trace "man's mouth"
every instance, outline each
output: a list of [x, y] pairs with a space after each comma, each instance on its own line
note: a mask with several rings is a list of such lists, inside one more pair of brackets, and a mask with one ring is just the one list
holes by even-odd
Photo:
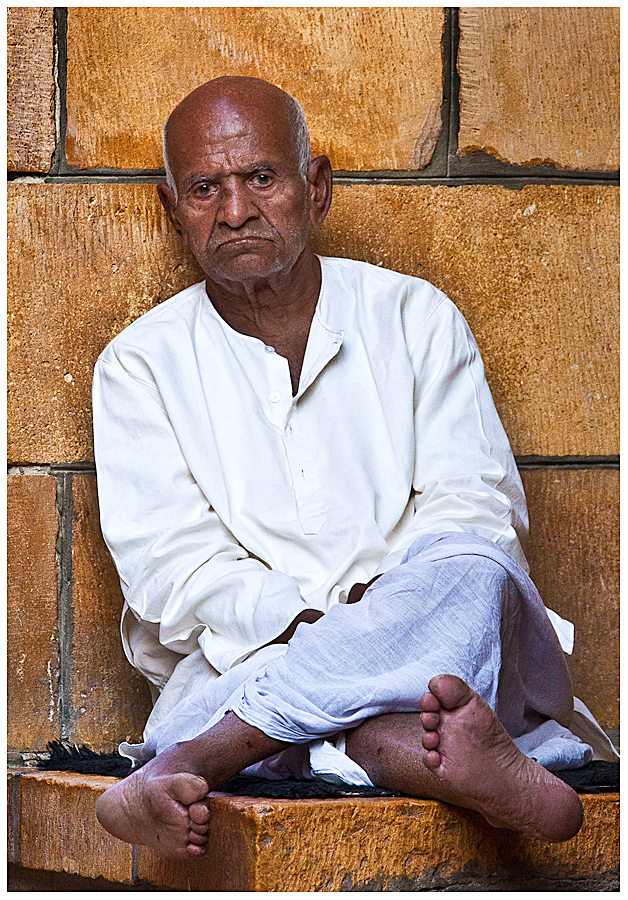
[[248, 235], [244, 236], [241, 236], [230, 238], [220, 242], [216, 245], [216, 249], [227, 246], [237, 246], [241, 245], [245, 246], [252, 243], [271, 242], [270, 238], [257, 235]]

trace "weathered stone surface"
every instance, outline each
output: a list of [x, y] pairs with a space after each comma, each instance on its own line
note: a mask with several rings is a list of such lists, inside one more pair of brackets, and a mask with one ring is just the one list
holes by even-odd
[[[613, 454], [617, 452], [618, 189], [605, 186], [530, 186], [518, 192], [488, 185], [457, 187], [356, 185], [336, 187], [335, 204], [317, 244], [320, 253], [357, 258], [427, 278], [451, 296], [468, 320], [483, 353], [488, 380], [516, 454], [567, 455]], [[99, 352], [114, 335], [150, 307], [203, 276], [168, 226], [151, 185], [14, 185], [9, 188], [9, 217], [16, 225], [9, 246], [9, 457], [13, 462], [79, 460], [92, 458], [90, 392], [93, 365]]]
[[618, 189], [611, 187], [529, 186], [517, 191], [489, 185], [456, 187], [354, 186], [336, 187], [335, 203], [317, 245], [322, 253], [356, 258], [425, 278], [447, 293], [467, 319], [484, 357], [487, 378], [515, 454], [566, 455], [614, 454], [618, 452]]
[[530, 540], [527, 554], [533, 578], [546, 605], [575, 624], [575, 652], [568, 659], [575, 694], [583, 700], [605, 729], [618, 729], [619, 722], [619, 472], [615, 470], [567, 470], [557, 468], [522, 472], [530, 514]]
[[489, 827], [480, 816], [433, 801], [403, 799], [275, 800], [232, 797], [222, 794], [211, 794], [208, 857], [185, 864], [166, 859], [140, 846], [132, 872], [132, 847], [110, 837], [96, 822], [94, 811], [97, 797], [116, 780], [99, 776], [82, 776], [71, 773], [27, 773], [20, 775], [20, 864], [34, 869], [76, 873], [80, 876], [178, 890], [295, 892], [344, 891], [442, 890], [455, 885], [477, 886], [498, 880], [510, 885], [546, 878], [562, 889], [572, 883], [577, 891], [586, 879], [598, 880], [597, 890], [613, 889], [603, 885], [616, 879], [619, 861], [619, 794], [582, 796], [585, 816], [582, 831], [572, 840], [560, 845], [546, 845]]
[[12, 432], [8, 444], [9, 459], [16, 462], [85, 460], [92, 457], [91, 390], [93, 367], [99, 353], [120, 330], [154, 305], [203, 276], [169, 229], [153, 186], [41, 185], [9, 185], [9, 219], [14, 225], [9, 252], [9, 389], [8, 412]]
[[122, 740], [139, 741], [151, 708], [150, 694], [146, 681], [126, 660], [122, 647], [119, 628], [123, 600], [116, 569], [101, 536], [95, 475], [81, 474], [73, 477], [74, 516], [72, 554], [74, 583], [73, 598], [74, 623], [73, 642], [73, 698], [74, 720], [71, 739], [77, 743], [85, 743], [94, 750], [113, 750]]
[[[494, 878], [490, 874], [477, 877], [471, 874], [464, 873], [454, 887], [448, 886], [433, 888], [431, 892], [439, 892], [448, 890], [497, 891], [590, 891], [620, 891], [619, 870], [617, 872], [591, 876], [585, 879], [542, 877], [507, 879]], [[80, 876], [61, 873], [32, 870], [9, 864], [7, 891], [54, 891], [64, 893], [71, 891], [123, 891], [130, 892], [156, 890], [141, 884], [135, 886], [107, 881], [103, 879], [87, 879]]]
[[54, 892], [65, 894], [69, 892], [134, 892], [147, 890], [142, 886], [137, 887], [124, 883], [111, 881], [101, 878], [92, 879], [60, 872], [55, 872], [29, 869], [9, 863], [7, 875], [7, 892], [21, 891]]
[[308, 892], [424, 890], [481, 878], [488, 873], [512, 882], [545, 875], [586, 877], [615, 869], [618, 864], [618, 796], [584, 797], [585, 823], [579, 835], [563, 845], [546, 845], [489, 827], [479, 815], [431, 801], [401, 799], [276, 801], [212, 795], [208, 856], [199, 864], [171, 862], [144, 848], [138, 848], [138, 877], [168, 888], [185, 884], [188, 890], [218, 890]]
[[69, 875], [65, 872], [47, 872], [43, 869], [26, 869], [21, 866], [17, 866], [9, 864], [7, 875], [7, 891], [53, 891], [59, 894], [66, 894], [72, 891], [79, 891], [84, 894], [88, 891], [113, 891], [117, 893], [123, 891], [133, 892], [147, 890], [143, 887], [134, 887], [133, 885], [114, 881], [108, 881], [104, 878], [84, 878], [80, 875]]
[[462, 156], [477, 150], [483, 150], [508, 162], [524, 165], [551, 163], [563, 169], [611, 171], [619, 170], [619, 7], [491, 7], [461, 7], [458, 64], [460, 76], [460, 124], [458, 153]]
[[56, 498], [56, 482], [50, 475], [11, 476], [8, 480], [8, 608], [7, 713], [9, 750], [45, 750], [47, 740], [59, 738], [58, 691], [57, 582], [55, 549], [57, 533]]
[[316, 152], [327, 152], [336, 168], [349, 170], [422, 168], [429, 162], [441, 127], [443, 8], [435, 7], [207, 7], [72, 7], [68, 8], [67, 157], [70, 164], [84, 167], [161, 168], [161, 126], [175, 105], [192, 90], [211, 78], [230, 74], [260, 77], [275, 83], [302, 101]]
[[96, 803], [101, 793], [113, 783], [112, 779], [101, 776], [89, 776], [65, 772], [31, 772], [20, 775], [19, 864], [29, 868], [74, 873], [93, 878], [104, 877], [112, 881], [132, 881], [132, 846], [115, 839], [101, 828], [95, 816]]
[[53, 55], [54, 51], [54, 7], [9, 7], [7, 17], [7, 159], [9, 171], [48, 172], [55, 147], [54, 95]]

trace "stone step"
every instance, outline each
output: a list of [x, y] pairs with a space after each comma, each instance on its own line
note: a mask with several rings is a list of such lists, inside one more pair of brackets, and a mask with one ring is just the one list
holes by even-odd
[[92, 889], [103, 890], [103, 879], [117, 890], [158, 890], [290, 892], [496, 890], [556, 890], [618, 891], [619, 851], [619, 794], [583, 795], [585, 818], [581, 832], [568, 843], [548, 845], [508, 832], [491, 828], [480, 816], [436, 801], [398, 798], [307, 800], [273, 800], [212, 793], [208, 854], [203, 859], [179, 864], [149, 850], [119, 842], [101, 829], [94, 815], [97, 797], [116, 780], [109, 777], [19, 769], [9, 771], [9, 856], [13, 873], [23, 872], [25, 881], [56, 877], [96, 880]]

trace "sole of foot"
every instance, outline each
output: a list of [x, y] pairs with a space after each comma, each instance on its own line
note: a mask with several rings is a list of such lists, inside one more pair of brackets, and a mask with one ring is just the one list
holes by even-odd
[[436, 780], [438, 799], [479, 812], [492, 825], [517, 831], [544, 842], [563, 842], [573, 837], [581, 828], [583, 811], [578, 795], [566, 784], [519, 751], [489, 706], [461, 679], [452, 675], [438, 675], [429, 682], [429, 691], [421, 699], [421, 722], [424, 730], [423, 745], [426, 751], [423, 761]]
[[206, 851], [209, 811], [204, 799], [209, 791], [204, 778], [188, 773], [161, 775], [151, 775], [150, 763], [110, 788], [99, 798], [96, 811], [99, 822], [113, 836], [128, 843], [145, 845], [168, 857], [181, 860], [199, 857]]

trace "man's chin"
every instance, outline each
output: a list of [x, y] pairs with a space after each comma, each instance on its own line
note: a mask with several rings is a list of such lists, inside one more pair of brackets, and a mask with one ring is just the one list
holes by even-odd
[[211, 278], [220, 281], [246, 281], [263, 279], [276, 274], [284, 268], [289, 268], [274, 254], [265, 255], [250, 250], [237, 253], [228, 258], [223, 258], [219, 261], [212, 261], [205, 269], [206, 274]]

